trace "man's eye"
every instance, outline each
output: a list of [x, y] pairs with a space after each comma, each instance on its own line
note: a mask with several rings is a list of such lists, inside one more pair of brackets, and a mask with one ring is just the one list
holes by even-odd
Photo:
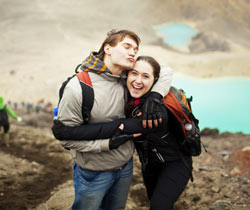
[[129, 49], [131, 47], [129, 45], [125, 44], [124, 47], [125, 49]]

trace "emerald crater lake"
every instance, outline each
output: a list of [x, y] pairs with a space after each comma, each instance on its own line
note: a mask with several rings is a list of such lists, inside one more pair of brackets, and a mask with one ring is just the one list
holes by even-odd
[[238, 77], [217, 78], [213, 79], [203, 79], [195, 78], [183, 75], [174, 75], [172, 85], [178, 88], [184, 89], [187, 97], [193, 96], [192, 107], [194, 115], [199, 119], [199, 125], [201, 130], [205, 128], [217, 128], [221, 134], [221, 132], [241, 132], [245, 134], [250, 134], [250, 79]]
[[156, 26], [154, 28], [157, 35], [163, 39], [163, 42], [170, 46], [174, 48], [177, 47], [187, 46], [190, 42], [191, 38], [198, 34], [198, 30], [186, 24], [178, 23], [170, 23], [168, 24], [167, 24]]

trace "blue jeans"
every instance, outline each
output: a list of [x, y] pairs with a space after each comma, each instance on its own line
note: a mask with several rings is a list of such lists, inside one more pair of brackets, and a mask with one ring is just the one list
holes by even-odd
[[112, 171], [95, 171], [84, 169], [75, 163], [73, 163], [74, 176], [73, 178], [74, 182], [75, 198], [74, 202], [72, 206], [72, 210], [124, 210], [126, 205], [131, 180], [133, 172], [133, 160], [131, 159], [122, 170]]

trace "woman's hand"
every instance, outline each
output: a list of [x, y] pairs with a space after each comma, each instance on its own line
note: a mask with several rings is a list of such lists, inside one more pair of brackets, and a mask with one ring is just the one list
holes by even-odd
[[148, 127], [151, 128], [153, 127], [153, 121], [155, 127], [158, 127], [158, 123], [162, 123], [162, 113], [160, 108], [162, 96], [159, 93], [153, 92], [152, 91], [145, 101], [142, 108], [143, 109], [142, 118], [142, 124], [144, 128], [146, 128], [148, 123]]

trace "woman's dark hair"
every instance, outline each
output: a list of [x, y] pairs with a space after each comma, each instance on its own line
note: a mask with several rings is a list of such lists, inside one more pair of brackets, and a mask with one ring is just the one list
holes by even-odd
[[99, 50], [97, 54], [99, 58], [99, 59], [103, 60], [104, 58], [105, 53], [104, 50], [105, 45], [108, 44], [113, 47], [117, 45], [119, 41], [120, 42], [122, 41], [127, 37], [128, 37], [134, 40], [137, 44], [139, 46], [141, 40], [140, 39], [136, 33], [132, 31], [128, 30], [123, 30], [117, 31], [113, 29], [109, 33], [108, 31], [107, 37], [102, 44], [102, 45]]
[[137, 56], [136, 62], [139, 61], [145, 61], [151, 65], [153, 69], [154, 78], [155, 80], [159, 78], [160, 72], [160, 70], [161, 68], [159, 64], [153, 57], [149, 56], [139, 56], [138, 58]]

